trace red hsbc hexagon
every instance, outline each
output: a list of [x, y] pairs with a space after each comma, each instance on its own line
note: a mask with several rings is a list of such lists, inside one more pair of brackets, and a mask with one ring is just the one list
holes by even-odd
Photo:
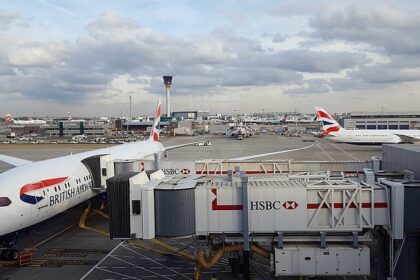
[[186, 168], [182, 169], [181, 169], [180, 173], [181, 171], [181, 174], [186, 175], [190, 173], [190, 170]]
[[294, 201], [287, 201], [282, 204], [282, 205], [285, 209], [290, 210], [296, 209], [298, 207], [298, 203]]

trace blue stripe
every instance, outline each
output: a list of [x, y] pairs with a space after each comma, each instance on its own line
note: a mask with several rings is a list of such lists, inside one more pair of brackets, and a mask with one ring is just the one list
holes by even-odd
[[33, 204], [37, 204], [36, 203], [41, 201], [44, 197], [38, 197], [24, 194], [20, 197], [21, 199], [21, 200], [27, 203]]
[[326, 120], [322, 120], [322, 122], [324, 126], [332, 125], [335, 123], [324, 121]]

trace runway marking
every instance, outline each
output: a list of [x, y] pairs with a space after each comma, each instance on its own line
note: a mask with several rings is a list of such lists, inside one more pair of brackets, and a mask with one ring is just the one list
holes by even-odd
[[274, 152], [267, 153], [255, 155], [240, 157], [228, 159], [231, 160], [238, 160], [236, 161], [242, 160], [255, 159], [253, 158], [263, 157], [280, 154], [287, 153], [291, 152], [298, 151], [310, 148], [311, 147], [315, 145], [313, 144], [307, 146], [293, 149], [285, 150]]
[[[141, 269], [150, 273], [160, 275], [160, 276], [168, 279], [172, 279], [171, 278], [165, 277], [164, 276], [152, 271], [152, 270], [147, 269], [141, 266], [139, 266], [133, 263], [129, 262], [117, 257], [113, 256], [110, 256], [115, 259], [131, 265], [134, 267]], [[131, 276], [126, 275], [129, 277]]]
[[[188, 279], [190, 278], [186, 277], [183, 275], [179, 273], [174, 270], [173, 270], [166, 266], [150, 258], [148, 258], [151, 261], [161, 266], [166, 268], [174, 273], [183, 277], [187, 279]], [[134, 253], [143, 257], [147, 258], [147, 256], [144, 255], [126, 246], [121, 246], [124, 248]]]
[[93, 267], [83, 276], [79, 279], [82, 280], [84, 280], [87, 276], [102, 264], [108, 256], [111, 256], [114, 252], [115, 251], [121, 246], [122, 246], [123, 242], [121, 242], [116, 246], [104, 257]]
[[124, 269], [127, 267], [123, 266], [122, 267], [120, 266], [114, 266], [111, 268], [116, 269]]
[[324, 154], [332, 161], [334, 161], [334, 159], [321, 147], [321, 143], [319, 142], [317, 142], [317, 145]]
[[334, 143], [330, 142], [330, 144], [345, 154], [349, 156], [353, 159], [359, 161], [361, 160], [357, 158], [348, 152], [339, 147]]
[[112, 271], [113, 270], [101, 269], [98, 268], [98, 269], [109, 273], [114, 274], [121, 276], [123, 276], [127, 279], [142, 279], [140, 278], [134, 277], [120, 273]]
[[56, 233], [50, 236], [42, 241], [31, 247], [31, 250], [33, 250], [40, 246], [41, 245], [51, 240], [56, 237], [62, 233], [63, 233], [72, 228], [76, 226], [73, 224], [68, 226]]

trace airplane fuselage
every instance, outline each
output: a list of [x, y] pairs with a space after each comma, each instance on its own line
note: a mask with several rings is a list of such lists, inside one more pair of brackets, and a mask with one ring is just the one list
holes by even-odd
[[109, 154], [114, 159], [146, 159], [164, 151], [161, 142], [149, 141], [143, 141], [120, 145], [62, 157], [36, 162], [13, 168], [0, 174], [0, 220], [2, 224], [0, 228], [0, 236], [11, 233], [41, 222], [97, 195], [101, 192], [93, 189], [92, 175], [82, 160], [91, 156]]
[[405, 136], [408, 138], [419, 139], [420, 142], [420, 130], [348, 130], [342, 129], [337, 132], [330, 132], [325, 138], [334, 142], [356, 144], [392, 144], [408, 142], [403, 137]]

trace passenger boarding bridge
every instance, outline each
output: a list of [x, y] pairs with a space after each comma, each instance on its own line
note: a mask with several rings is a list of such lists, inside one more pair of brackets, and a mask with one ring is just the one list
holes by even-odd
[[199, 272], [215, 265], [228, 252], [234, 267], [241, 268], [245, 278], [249, 277], [249, 268], [256, 256], [269, 259], [271, 276], [373, 276], [377, 279], [393, 278], [408, 232], [418, 232], [420, 225], [406, 209], [417, 208], [417, 202], [412, 200], [407, 204], [406, 194], [410, 191], [410, 197], [419, 197], [420, 188], [409, 184], [405, 179], [413, 178], [411, 173], [379, 172], [380, 160], [376, 158], [366, 162], [321, 162], [267, 161], [235, 161], [217, 160], [190, 162], [172, 162], [156, 159], [145, 161], [119, 161], [105, 155], [89, 159], [88, 165], [97, 181], [96, 188], [107, 188], [110, 220], [110, 235], [112, 239], [135, 240], [147, 240], [157, 238], [174, 238], [193, 237], [197, 262], [195, 279], [199, 279]]

